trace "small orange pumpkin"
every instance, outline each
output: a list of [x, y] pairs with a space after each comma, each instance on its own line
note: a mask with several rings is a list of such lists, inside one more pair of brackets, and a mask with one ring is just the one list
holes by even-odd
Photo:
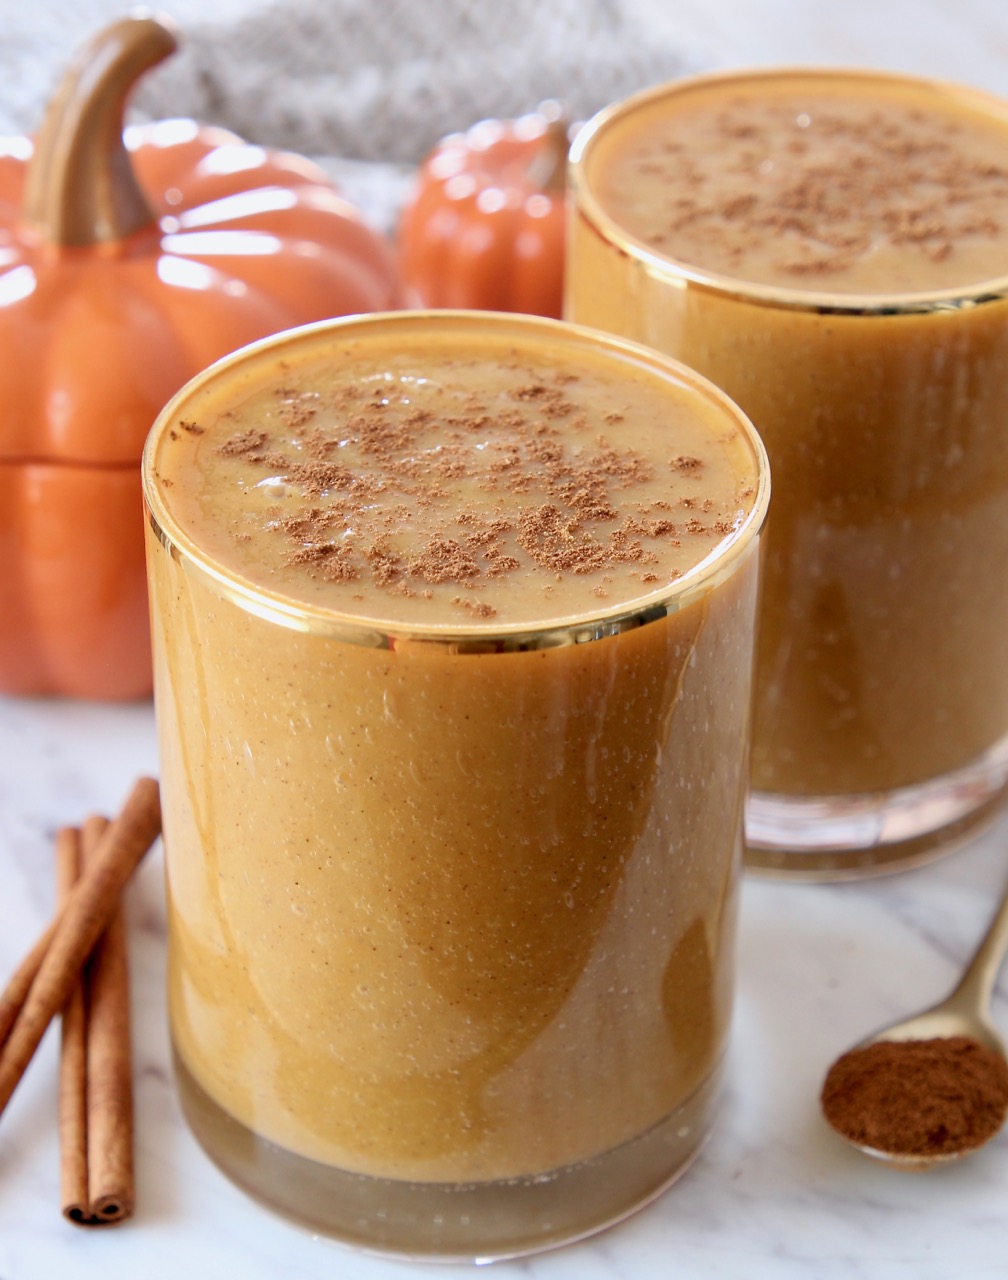
[[419, 167], [414, 192], [401, 215], [398, 236], [402, 279], [417, 305], [525, 312], [559, 318], [561, 314], [566, 216], [566, 165], [569, 146], [568, 129], [555, 104], [544, 104], [538, 111], [511, 121], [486, 120], [442, 140]]
[[401, 302], [392, 250], [335, 191], [322, 170], [301, 157], [256, 147], [223, 130], [177, 119], [123, 129], [126, 99], [137, 78], [176, 49], [174, 33], [164, 22], [145, 15], [117, 21], [85, 47], [57, 90], [34, 145], [25, 138], [0, 139], [0, 596], [0, 691], [120, 699], [147, 695], [151, 682], [139, 464], [144, 440], [159, 409], [186, 380], [229, 351], [272, 332], [333, 315], [397, 307]]

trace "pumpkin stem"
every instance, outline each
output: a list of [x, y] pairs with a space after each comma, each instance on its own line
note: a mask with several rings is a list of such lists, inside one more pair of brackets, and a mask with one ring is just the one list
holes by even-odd
[[538, 191], [551, 194], [559, 194], [565, 189], [570, 141], [568, 134], [569, 123], [559, 104], [551, 100], [540, 105], [539, 113], [547, 122], [542, 138], [542, 143], [533, 156], [526, 170], [526, 180], [529, 186]]
[[26, 176], [23, 219], [36, 227], [46, 242], [66, 246], [87, 246], [119, 241], [154, 222], [155, 217], [137, 181], [123, 137], [126, 100], [138, 77], [177, 49], [175, 34], [163, 21], [150, 15], [123, 17], [99, 33], [77, 55], [61, 81], [44, 116]]

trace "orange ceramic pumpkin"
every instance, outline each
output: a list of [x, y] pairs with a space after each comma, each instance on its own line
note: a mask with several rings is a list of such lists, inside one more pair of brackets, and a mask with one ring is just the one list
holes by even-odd
[[137, 77], [176, 48], [171, 29], [152, 17], [130, 17], [113, 24], [84, 50], [56, 93], [34, 146], [24, 138], [0, 140], [0, 691], [120, 699], [146, 695], [151, 686], [139, 463], [145, 437], [161, 405], [189, 378], [232, 349], [275, 331], [332, 315], [397, 307], [401, 303], [391, 249], [332, 188], [322, 170], [300, 157], [252, 146], [225, 131], [178, 119], [122, 130], [126, 98]]
[[483, 120], [464, 133], [451, 135], [441, 141], [420, 167], [413, 196], [402, 213], [399, 230], [401, 274], [417, 305], [515, 311], [557, 317], [561, 315], [566, 211], [566, 164], [569, 145], [566, 125], [551, 105], [513, 121]]

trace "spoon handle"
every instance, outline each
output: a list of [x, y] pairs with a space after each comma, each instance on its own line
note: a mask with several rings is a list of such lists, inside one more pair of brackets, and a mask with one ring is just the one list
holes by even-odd
[[981, 1008], [985, 1008], [993, 993], [995, 983], [1002, 963], [1008, 950], [1008, 889], [1002, 897], [997, 910], [985, 935], [979, 944], [962, 977], [953, 992], [953, 998], [962, 998]]

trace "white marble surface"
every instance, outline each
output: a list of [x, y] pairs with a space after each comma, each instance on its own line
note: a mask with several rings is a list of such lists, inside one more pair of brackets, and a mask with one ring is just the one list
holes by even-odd
[[[984, 928], [1008, 871], [1008, 815], [985, 835], [929, 867], [881, 880], [841, 886], [801, 886], [749, 879], [743, 895], [738, 1002], [726, 1103], [712, 1141], [686, 1177], [656, 1204], [596, 1240], [494, 1269], [499, 1280], [699, 1280], [941, 1280], [954, 1276], [998, 1280], [1008, 1271], [1008, 1133], [964, 1163], [925, 1175], [901, 1174], [867, 1161], [837, 1141], [818, 1116], [817, 1096], [823, 1073], [836, 1055], [872, 1027], [944, 994]], [[160, 856], [154, 851], [129, 890], [137, 1095], [138, 1208], [134, 1221], [119, 1229], [85, 1233], [60, 1219], [55, 1115], [56, 1037], [51, 1031], [0, 1123], [0, 1280], [214, 1277], [380, 1280], [460, 1275], [458, 1267], [419, 1266], [365, 1257], [306, 1234], [252, 1205], [206, 1160], [182, 1123], [169, 1077], [163, 984], [164, 932]], [[8, 974], [48, 918], [52, 904], [50, 862], [53, 831], [95, 809], [114, 812], [138, 772], [157, 772], [152, 715], [147, 705], [126, 708], [0, 699], [0, 974]], [[674, 19], [726, 63], [810, 61], [887, 66], [955, 78], [1008, 94], [1008, 5], [996, 0], [849, 0], [839, 5], [791, 0], [632, 0], [642, 14], [657, 2], [660, 22]], [[994, 1015], [1008, 1033], [1008, 985], [1001, 981]]]
[[[816, 1095], [832, 1058], [874, 1026], [943, 994], [982, 931], [1008, 870], [1008, 815], [981, 838], [931, 866], [868, 884], [803, 886], [749, 879], [744, 886], [737, 1013], [726, 1101], [713, 1137], [693, 1169], [657, 1203], [593, 1241], [493, 1269], [499, 1280], [700, 1280], [942, 1280], [947, 1276], [1004, 1277], [1008, 1202], [1008, 1133], [962, 1164], [921, 1176], [896, 1172], [859, 1156], [834, 1137], [819, 1116]], [[55, 1106], [58, 1036], [51, 1030], [0, 1123], [0, 1280], [214, 1277], [381, 1280], [460, 1275], [460, 1267], [420, 1266], [366, 1257], [307, 1234], [251, 1204], [205, 1158], [181, 1120], [169, 1075], [163, 980], [164, 934], [160, 852], [153, 850], [128, 893], [136, 1075], [137, 1214], [124, 1227], [86, 1233], [59, 1217]], [[157, 770], [152, 714], [147, 706], [123, 708], [0, 699], [0, 970], [9, 973], [47, 919], [52, 904], [51, 851], [54, 828], [96, 809], [114, 812], [138, 772]], [[1008, 1032], [1008, 988], [1001, 984], [995, 1016]]]

